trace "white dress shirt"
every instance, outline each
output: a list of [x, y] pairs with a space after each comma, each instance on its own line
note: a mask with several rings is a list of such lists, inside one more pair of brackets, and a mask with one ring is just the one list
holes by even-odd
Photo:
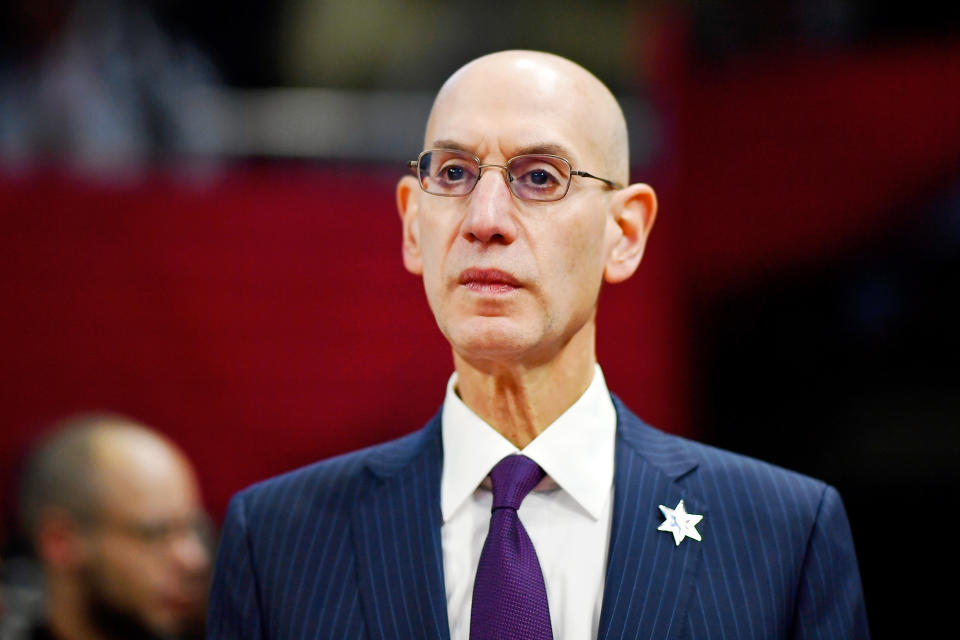
[[522, 453], [537, 462], [548, 474], [522, 502], [518, 514], [536, 550], [544, 576], [554, 638], [561, 640], [582, 640], [597, 638], [611, 525], [616, 421], [616, 414], [599, 365], [589, 388], [569, 409], [521, 451], [514, 446], [464, 404], [457, 394], [455, 372], [448, 382], [441, 420], [444, 455], [441, 488], [443, 566], [451, 640], [468, 640], [474, 581], [482, 548], [488, 532], [492, 502], [487, 476], [494, 465], [507, 455]]

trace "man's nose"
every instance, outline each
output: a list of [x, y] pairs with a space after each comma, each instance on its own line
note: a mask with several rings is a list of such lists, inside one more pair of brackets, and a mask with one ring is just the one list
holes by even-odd
[[207, 544], [197, 532], [190, 531], [178, 536], [173, 542], [173, 554], [179, 566], [186, 572], [190, 574], [204, 574], [211, 566], [211, 552]]
[[506, 182], [507, 175], [505, 169], [494, 167], [485, 167], [474, 190], [467, 197], [467, 211], [462, 223], [461, 232], [465, 239], [485, 243], [493, 243], [510, 244], [516, 237], [517, 230], [515, 214], [516, 202]]

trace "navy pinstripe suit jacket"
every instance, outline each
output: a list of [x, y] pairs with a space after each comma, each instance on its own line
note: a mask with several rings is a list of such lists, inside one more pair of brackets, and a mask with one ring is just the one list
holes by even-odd
[[[618, 417], [613, 518], [599, 638], [857, 639], [869, 637], [860, 580], [848, 523], [838, 492], [821, 482], [761, 462], [667, 434], [646, 425], [614, 397]], [[449, 638], [440, 540], [441, 518], [439, 491], [443, 458], [439, 412], [423, 429], [401, 439], [311, 465], [243, 490], [231, 500], [220, 544], [210, 602], [208, 638], [220, 640], [259, 640]], [[657, 505], [675, 506], [682, 497], [689, 512], [705, 516], [698, 526], [703, 542], [686, 539], [676, 546], [672, 534], [656, 530], [663, 519]]]

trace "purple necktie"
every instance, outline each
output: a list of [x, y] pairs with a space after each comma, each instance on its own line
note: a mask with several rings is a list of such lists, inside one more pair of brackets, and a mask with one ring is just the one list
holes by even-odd
[[517, 510], [524, 498], [544, 476], [544, 472], [533, 460], [521, 455], [511, 455], [500, 461], [490, 472], [493, 491], [493, 504], [489, 531], [481, 554], [473, 592], [470, 635], [470, 640], [552, 640], [552, 631], [544, 579], [534, 547], [517, 514]]

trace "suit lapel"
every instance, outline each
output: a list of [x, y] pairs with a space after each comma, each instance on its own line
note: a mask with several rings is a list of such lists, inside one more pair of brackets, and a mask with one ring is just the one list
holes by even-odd
[[697, 465], [680, 440], [674, 439], [644, 424], [614, 396], [618, 419], [615, 470], [614, 508], [604, 593], [598, 636], [603, 640], [618, 638], [682, 638], [686, 620], [686, 611], [693, 588], [703, 543], [687, 538], [677, 546], [671, 534], [656, 530], [664, 518], [657, 506], [664, 505], [673, 509], [682, 498], [689, 513], [705, 514], [706, 508], [702, 501], [685, 489], [682, 478], [693, 471]]
[[357, 504], [353, 513], [352, 530], [357, 560], [358, 576], [367, 629], [371, 638], [439, 638], [447, 640], [449, 636], [440, 539], [441, 517], [439, 491], [443, 457], [438, 414], [418, 433], [376, 453], [368, 463], [374, 486], [371, 492]]

